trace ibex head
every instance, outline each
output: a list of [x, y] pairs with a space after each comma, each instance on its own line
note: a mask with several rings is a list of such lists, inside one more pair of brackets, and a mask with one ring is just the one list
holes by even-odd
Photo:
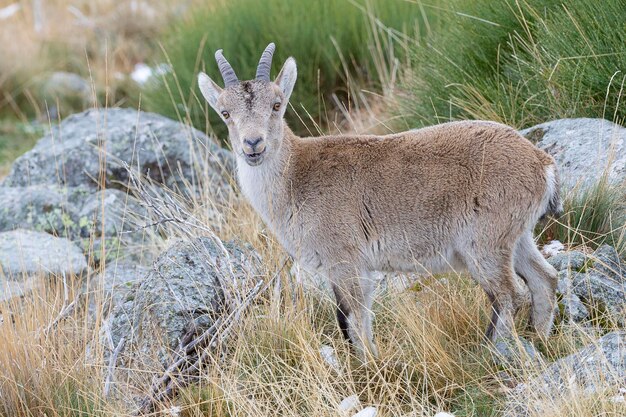
[[270, 43], [262, 54], [254, 80], [239, 81], [233, 69], [220, 50], [214, 54], [225, 84], [223, 89], [204, 73], [200, 73], [198, 77], [200, 90], [209, 104], [222, 118], [228, 128], [232, 147], [238, 158], [242, 158], [251, 166], [256, 166], [275, 155], [281, 145], [283, 133], [283, 117], [297, 77], [296, 63], [292, 57], [288, 58], [276, 79], [271, 82], [270, 77], [271, 60], [275, 49], [274, 43]]

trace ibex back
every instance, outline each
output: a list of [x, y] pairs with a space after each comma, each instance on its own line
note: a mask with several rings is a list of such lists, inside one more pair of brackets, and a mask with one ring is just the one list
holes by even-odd
[[236, 156], [238, 180], [244, 194], [287, 251], [306, 268], [324, 273], [332, 285], [336, 297], [338, 322], [344, 334], [363, 353], [378, 354], [373, 340], [371, 312], [374, 271], [421, 271], [467, 270], [486, 292], [492, 304], [493, 313], [487, 335], [493, 339], [511, 334], [514, 315], [525, 293], [514, 275], [519, 275], [529, 288], [532, 298], [532, 322], [540, 334], [548, 336], [552, 324], [557, 272], [544, 260], [534, 243], [532, 229], [540, 217], [561, 211], [557, 172], [554, 160], [511, 128], [497, 123], [480, 121], [453, 122], [386, 136], [335, 136], [300, 138], [293, 134], [283, 119], [296, 79], [296, 65], [293, 57], [287, 60], [275, 81], [269, 80], [274, 43], [264, 51], [254, 80], [240, 82], [220, 50], [215, 55], [226, 86], [223, 90], [204, 73], [199, 74], [199, 86], [209, 105], [219, 113], [228, 127], [231, 145]]

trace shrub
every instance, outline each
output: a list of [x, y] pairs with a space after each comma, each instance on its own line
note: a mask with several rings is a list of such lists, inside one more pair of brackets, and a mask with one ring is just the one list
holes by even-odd
[[[207, 112], [216, 129], [223, 127], [212, 110], [208, 112], [197, 90], [196, 75], [201, 70], [206, 71], [216, 82], [222, 83], [212, 54], [218, 49], [224, 49], [224, 54], [232, 65], [240, 79], [253, 79], [260, 54], [268, 43], [273, 41], [277, 44], [272, 73], [274, 77], [287, 57], [294, 56], [298, 63], [299, 81], [290, 102], [303, 120], [310, 114], [316, 123], [320, 123], [321, 116], [330, 111], [328, 103], [333, 92], [345, 97], [346, 70], [353, 77], [370, 83], [378, 77], [377, 70], [372, 58], [372, 48], [376, 47], [372, 36], [373, 28], [389, 27], [388, 37], [398, 36], [397, 31], [412, 31], [421, 15], [418, 6], [401, 0], [330, 0], [308, 1], [269, 0], [261, 2], [254, 0], [233, 0], [218, 7], [210, 4], [196, 8], [166, 36], [164, 53], [174, 70], [156, 82], [147, 93], [145, 102], [150, 110], [178, 119], [188, 119], [196, 128], [205, 129]], [[289, 114], [294, 130], [307, 131], [292, 110]]]
[[412, 127], [460, 118], [485, 118], [504, 122], [520, 128], [553, 118], [570, 117], [603, 117], [619, 120], [626, 116], [626, 110], [620, 102], [626, 69], [626, 33], [623, 29], [623, 12], [626, 2], [619, 0], [608, 0], [604, 2], [539, 0], [492, 2], [485, 0], [445, 0], [439, 12], [439, 19], [431, 36], [412, 50], [412, 76], [406, 86], [408, 93], [404, 99], [402, 109], [407, 114], [406, 123]]

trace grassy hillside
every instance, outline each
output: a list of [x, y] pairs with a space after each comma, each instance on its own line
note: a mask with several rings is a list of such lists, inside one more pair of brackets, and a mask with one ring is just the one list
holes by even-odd
[[[602, 117], [624, 124], [623, 88], [626, 71], [626, 1], [544, 0], [443, 0], [430, 2], [397, 0], [221, 0], [177, 2], [147, 2], [158, 12], [152, 17], [113, 13], [123, 1], [56, 0], [45, 3], [54, 24], [37, 36], [33, 31], [31, 1], [19, 1], [23, 11], [0, 29], [0, 178], [8, 171], [10, 162], [34, 143], [46, 124], [47, 110], [37, 86], [53, 70], [73, 71], [90, 80], [96, 105], [119, 105], [156, 111], [205, 130], [207, 124], [223, 138], [223, 129], [199, 95], [194, 77], [202, 69], [221, 83], [212, 54], [221, 47], [241, 78], [252, 78], [262, 49], [272, 40], [278, 45], [272, 71], [274, 76], [287, 56], [297, 56], [299, 77], [289, 115], [291, 125], [300, 132], [363, 131], [362, 125], [383, 125], [386, 131], [417, 127], [454, 119], [481, 118], [504, 122], [519, 128], [561, 117]], [[442, 410], [458, 416], [499, 416], [512, 385], [544, 370], [545, 365], [527, 362], [511, 370], [496, 366], [483, 337], [490, 313], [483, 291], [463, 274], [432, 275], [405, 291], [383, 290], [374, 305], [376, 338], [381, 359], [365, 365], [359, 362], [336, 326], [334, 300], [305, 289], [286, 269], [280, 275], [280, 282], [265, 293], [241, 320], [222, 354], [211, 356], [198, 382], [182, 390], [174, 401], [163, 403], [160, 415], [188, 417], [213, 416], [337, 416], [340, 401], [355, 393], [363, 406], [377, 406], [380, 417], [430, 417]], [[111, 261], [81, 277], [68, 277], [67, 285], [50, 281], [30, 295], [0, 304], [0, 417], [40, 417], [130, 416], [129, 398], [144, 394], [124, 385], [124, 398], [103, 393], [109, 365], [99, 344], [107, 307], [102, 288], [95, 287], [81, 299], [76, 294], [94, 283], [98, 274], [117, 266]], [[538, 227], [539, 240], [556, 239], [587, 252], [605, 241], [626, 250], [626, 189], [601, 182], [591, 189], [564, 196], [566, 216]], [[197, 170], [201, 198], [185, 203], [201, 225], [218, 232], [221, 239], [237, 238], [250, 243], [265, 261], [266, 277], [272, 277], [286, 254], [250, 206], [234, 191], [224, 207], [206, 197], [213, 191], [201, 183], [205, 173]], [[603, 385], [592, 396], [556, 397], [545, 404], [546, 412], [528, 417], [626, 416], [625, 402], [614, 401], [614, 387]], [[610, 321], [597, 316], [583, 326], [561, 322], [548, 342], [532, 340], [550, 361], [568, 355], [616, 326]], [[170, 64], [173, 71], [155, 80], [144, 90], [128, 81], [128, 74], [137, 62]], [[144, 250], [157, 252], [185, 234], [172, 221], [146, 230], [151, 239]], [[81, 25], [71, 6], [87, 16], [114, 16], [108, 20], [97, 19], [95, 27]], [[338, 369], [324, 361], [319, 351], [323, 345], [332, 347], [340, 364]], [[528, 339], [534, 338], [522, 313], [516, 327]], [[65, 302], [79, 300], [69, 313], [59, 318]], [[162, 369], [139, 370], [148, 379], [159, 376]], [[218, 223], [207, 214], [211, 208], [223, 213]], [[54, 322], [55, 332], [44, 332]]]
[[275, 77], [287, 57], [294, 56], [298, 63], [298, 82], [291, 101], [294, 111], [287, 113], [293, 128], [302, 133], [315, 132], [315, 126], [332, 121], [337, 99], [349, 107], [348, 80], [355, 79], [364, 88], [380, 89], [379, 79], [391, 76], [385, 72], [390, 63], [403, 56], [394, 56], [389, 42], [406, 43], [405, 35], [412, 38], [423, 31], [423, 10], [414, 4], [401, 0], [376, 0], [338, 1], [334, 0], [306, 1], [271, 0], [260, 2], [253, 0], [234, 0], [218, 5], [212, 2], [197, 8], [183, 20], [176, 23], [166, 35], [163, 47], [165, 59], [171, 64], [174, 72], [157, 81], [146, 94], [146, 108], [178, 119], [188, 120], [199, 129], [205, 129], [207, 113], [212, 126], [224, 137], [223, 126], [213, 111], [206, 112], [207, 105], [199, 97], [196, 80], [197, 73], [202, 69], [219, 83], [223, 83], [213, 57], [215, 51], [221, 48], [241, 79], [253, 79], [260, 54], [268, 43], [273, 42], [277, 44], [272, 73]]
[[572, 117], [600, 117], [622, 122], [626, 112], [623, 102], [623, 88], [626, 71], [626, 33], [623, 19], [626, 1], [612, 0], [602, 2], [535, 0], [493, 2], [488, 1], [447, 0], [438, 4], [440, 17], [429, 37], [413, 48], [411, 73], [405, 85], [408, 90], [403, 102], [402, 112], [406, 115], [406, 125], [414, 127], [453, 119], [476, 118], [496, 120], [521, 128], [555, 118]]

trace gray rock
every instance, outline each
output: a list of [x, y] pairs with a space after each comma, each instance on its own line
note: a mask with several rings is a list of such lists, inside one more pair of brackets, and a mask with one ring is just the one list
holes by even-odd
[[91, 88], [89, 82], [82, 77], [76, 74], [67, 72], [53, 72], [44, 82], [42, 88], [42, 96], [50, 112], [50, 117], [53, 121], [58, 118], [60, 111], [61, 113], [80, 111], [88, 107], [93, 100]]
[[0, 301], [6, 301], [16, 297], [20, 297], [28, 293], [33, 289], [42, 285], [49, 276], [80, 275], [87, 269], [87, 264], [84, 256], [78, 247], [67, 239], [55, 237], [49, 234], [18, 229], [0, 233]]
[[604, 274], [608, 277], [611, 277], [619, 281], [626, 281], [626, 263], [621, 260], [616, 249], [610, 246], [605, 244], [596, 249], [593, 254], [594, 263], [593, 268], [600, 273]]
[[5, 302], [15, 298], [21, 297], [29, 293], [36, 288], [40, 287], [43, 283], [43, 278], [36, 276], [29, 277], [26, 277], [18, 281], [8, 280], [4, 277], [0, 277], [0, 302]]
[[65, 237], [77, 236], [79, 231], [77, 221], [79, 208], [75, 203], [74, 193], [60, 187], [38, 185], [25, 187], [0, 187], [0, 231], [6, 231], [18, 229], [26, 229], [44, 232]]
[[18, 229], [18, 230], [0, 233], [0, 271], [4, 277], [17, 280], [24, 276], [43, 275], [52, 275], [59, 276], [65, 274], [79, 275], [88, 268], [85, 257], [80, 249], [69, 240], [44, 233]]
[[523, 367], [530, 363], [531, 364], [539, 363], [543, 361], [543, 355], [536, 349], [532, 343], [522, 337], [518, 337], [502, 338], [498, 338], [493, 346], [493, 358], [496, 365], [508, 368], [515, 367], [513, 368]]
[[556, 291], [558, 295], [564, 295], [572, 292], [572, 280], [573, 276], [578, 272], [572, 271], [565, 269], [567, 270], [562, 270], [557, 273], [557, 277], [558, 281]]
[[587, 307], [575, 293], [573, 292], [572, 277], [577, 272], [565, 269], [558, 272], [557, 296], [558, 302], [555, 308], [555, 316], [567, 323], [575, 322], [580, 324], [589, 318], [589, 311]]
[[617, 331], [608, 334], [577, 352], [553, 363], [541, 374], [518, 386], [508, 395], [504, 415], [506, 417], [523, 417], [531, 415], [541, 415], [547, 411], [544, 407], [554, 407], [555, 402], [560, 398], [571, 398], [575, 396], [601, 392], [607, 388], [624, 386], [626, 382], [626, 331]]
[[[141, 282], [146, 276], [150, 272], [149, 268], [137, 264], [117, 263], [106, 265], [105, 271], [98, 275], [90, 283], [91, 288], [87, 289], [91, 294], [89, 307], [91, 315], [95, 317], [96, 312], [101, 312], [105, 315], [101, 318], [106, 318], [111, 311], [128, 301], [132, 301], [133, 297], [133, 288]], [[101, 308], [96, 309], [96, 303], [101, 302]]]
[[[560, 298], [559, 314], [578, 322], [582, 321], [591, 316], [602, 316], [606, 314], [618, 325], [626, 325], [626, 279], [624, 263], [620, 259], [615, 249], [607, 245], [603, 245], [584, 261], [586, 273], [576, 272], [574, 268], [570, 269], [562, 269], [558, 274], [558, 280], [557, 293]], [[572, 259], [583, 259], [579, 255]]]
[[565, 322], [572, 322], [581, 323], [585, 321], [589, 318], [589, 312], [584, 304], [576, 294], [570, 292], [570, 293], [563, 294], [557, 304], [558, 315], [561, 320]]
[[77, 243], [96, 264], [101, 261], [101, 248], [103, 244], [108, 248], [107, 255], [108, 260], [121, 258], [126, 259], [141, 260], [148, 263], [151, 259], [143, 246], [145, 230], [140, 227], [151, 222], [145, 209], [136, 199], [124, 192], [114, 189], [95, 192], [91, 189], [83, 187], [68, 187], [62, 188], [50, 185], [33, 185], [35, 186], [0, 187], [0, 231], [23, 229], [45, 232], [57, 236], [67, 238]]
[[134, 229], [138, 224], [144, 224], [146, 221], [146, 211], [142, 205], [133, 197], [124, 192], [114, 189], [107, 189], [105, 190], [96, 192], [88, 197], [79, 214], [80, 218], [84, 219], [81, 233], [83, 237], [114, 236], [118, 236]]
[[587, 256], [583, 253], [579, 251], [568, 251], [566, 252], [562, 252], [547, 259], [547, 262], [551, 265], [558, 271], [560, 271], [568, 269], [576, 271], [580, 271], [584, 267], [587, 260]]
[[[152, 260], [152, 254], [144, 243], [146, 230], [141, 227], [153, 222], [139, 202], [126, 194], [129, 177], [123, 162], [155, 181], [154, 188], [156, 193], [162, 192], [166, 186], [186, 199], [200, 197], [211, 202], [211, 209], [207, 209], [209, 219], [221, 219], [220, 214], [213, 208], [226, 200], [232, 191], [229, 180], [234, 164], [232, 154], [220, 147], [201, 132], [158, 115], [127, 109], [89, 110], [69, 117], [38, 142], [34, 148], [16, 160], [9, 174], [0, 187], [0, 231], [20, 228], [46, 232], [76, 241], [95, 264], [101, 263], [103, 254], [107, 260], [122, 259], [146, 263]], [[104, 183], [106, 190], [98, 192]]]
[[201, 175], [213, 198], [218, 199], [230, 191], [224, 166], [232, 167], [232, 155], [213, 142], [204, 134], [187, 126], [158, 115], [129, 109], [114, 108], [105, 110], [94, 109], [70, 116], [37, 143], [33, 149], [17, 159], [4, 182], [4, 186], [25, 186], [39, 184], [67, 186], [85, 186], [97, 191], [99, 178], [104, 180], [107, 188], [126, 188], [128, 181], [128, 172], [123, 166], [123, 161], [156, 181], [172, 188], [179, 188], [182, 193], [189, 193], [186, 184], [198, 184], [197, 175]]
[[152, 222], [146, 210], [139, 201], [125, 192], [114, 189], [107, 189], [88, 196], [79, 214], [79, 223], [81, 227], [81, 245], [85, 251], [91, 253], [97, 263], [101, 262], [102, 245], [105, 245], [107, 260], [140, 261], [144, 263], [151, 261], [150, 253], [144, 250], [145, 230], [141, 227]]
[[587, 273], [574, 273], [572, 277], [572, 292], [587, 304], [592, 306], [595, 311], [599, 313], [608, 313], [612, 319], [621, 326], [626, 325], [626, 283], [615, 279], [615, 277], [610, 277], [596, 270], [592, 270]]
[[589, 185], [599, 180], [603, 174], [603, 170], [608, 164], [608, 177], [611, 182], [617, 183], [626, 180], [626, 129], [611, 122], [601, 119], [581, 118], [577, 119], [562, 119], [544, 123], [519, 132], [523, 135], [553, 156], [558, 164], [563, 189], [568, 190], [578, 183]]
[[229, 255], [224, 254], [216, 243], [211, 238], [199, 238], [189, 242], [178, 242], [158, 257], [152, 270], [143, 278], [133, 284], [129, 291], [125, 290], [122, 299], [105, 322], [101, 335], [101, 341], [107, 349], [107, 355], [124, 337], [126, 341], [123, 353], [118, 360], [126, 366], [138, 366], [142, 369], [152, 369], [159, 364], [166, 366], [181, 338], [189, 328], [191, 323], [196, 322], [202, 328], [210, 325], [214, 317], [222, 311], [224, 296], [222, 285], [243, 285], [246, 280], [259, 275], [260, 257], [250, 248], [231, 241], [224, 244]]

